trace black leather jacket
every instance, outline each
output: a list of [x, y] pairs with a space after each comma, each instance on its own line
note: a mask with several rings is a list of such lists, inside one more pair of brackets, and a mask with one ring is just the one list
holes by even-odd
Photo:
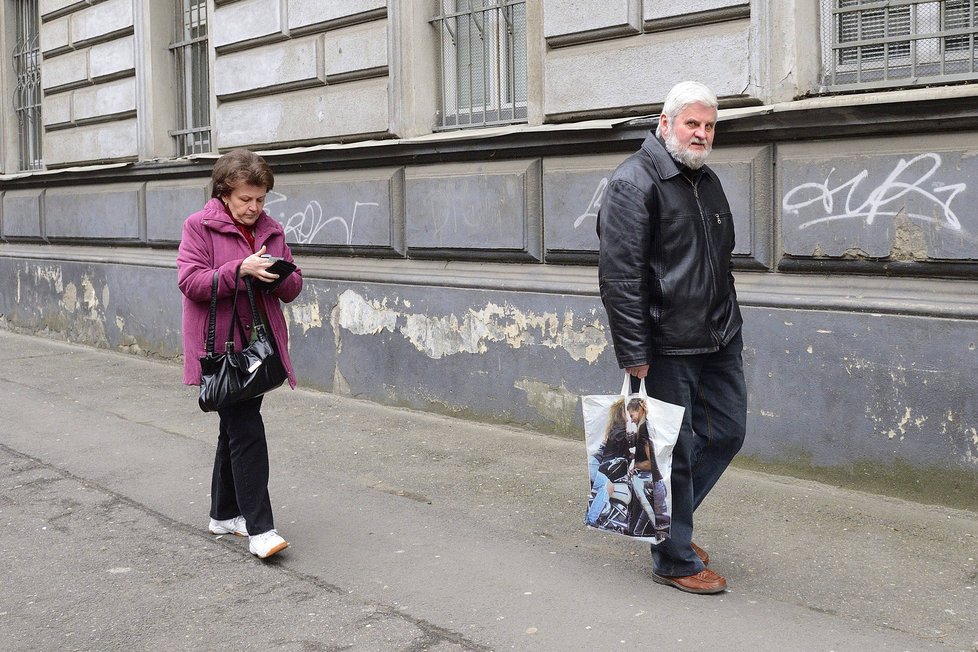
[[743, 325], [730, 265], [734, 242], [734, 228], [731, 211], [716, 174], [706, 166], [697, 171], [681, 168], [654, 134], [648, 135], [641, 148], [615, 170], [602, 199], [597, 225], [600, 243], [599, 284], [602, 301], [607, 312], [615, 352], [621, 368], [646, 365], [654, 354], [690, 354], [714, 352], [728, 343]]

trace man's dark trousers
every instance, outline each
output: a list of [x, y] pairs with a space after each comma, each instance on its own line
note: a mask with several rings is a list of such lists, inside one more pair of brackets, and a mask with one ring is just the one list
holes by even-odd
[[713, 353], [686, 355], [655, 355], [651, 361], [646, 386], [649, 396], [685, 407], [683, 422], [673, 456], [671, 476], [672, 506], [671, 537], [662, 543], [652, 546], [654, 572], [664, 576], [690, 576], [705, 568], [692, 549], [693, 513], [715, 484], [742, 446], [745, 437], [747, 399], [742, 357], [743, 341], [740, 330], [724, 347]]

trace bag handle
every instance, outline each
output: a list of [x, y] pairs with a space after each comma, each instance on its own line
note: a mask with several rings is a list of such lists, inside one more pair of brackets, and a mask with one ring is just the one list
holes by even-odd
[[216, 323], [216, 318], [217, 298], [219, 282], [219, 271], [215, 270], [212, 278], [211, 291], [211, 298], [209, 312], [209, 321], [207, 339], [205, 349], [206, 355], [212, 355], [214, 350]]
[[[620, 393], [624, 397], [635, 395], [645, 398], [648, 397], [645, 384], [645, 379], [643, 378], [639, 380], [634, 376], [626, 372], [624, 378], [622, 388]], [[638, 381], [638, 386], [637, 390], [633, 389], [637, 379]]]
[[[205, 353], [209, 355], [214, 353], [214, 347], [216, 336], [216, 316], [218, 299], [219, 279], [219, 270], [215, 270], [212, 279], [208, 331]], [[236, 323], [244, 345], [248, 338], [237, 311], [237, 300], [239, 289], [237, 281], [240, 273], [240, 264], [235, 271], [235, 277], [236, 281], [231, 310], [232, 316], [224, 349], [229, 352], [233, 350], [234, 342], [234, 328]], [[257, 305], [251, 280], [246, 277], [244, 281], [252, 313], [253, 324], [259, 339], [266, 339], [263, 325], [258, 317]]]
[[[238, 294], [240, 290], [239, 285], [240, 263], [235, 272], [235, 292], [232, 299], [232, 317], [225, 346], [228, 353], [232, 352], [234, 345], [233, 339], [235, 323], [237, 325], [242, 342], [242, 346], [247, 346], [248, 336], [237, 312], [237, 304]], [[264, 326], [260, 319], [252, 281], [248, 276], [243, 279], [252, 313], [252, 324], [257, 338], [262, 341], [267, 340]]]
[[[635, 377], [626, 372], [623, 383], [621, 394], [627, 406], [627, 399], [631, 396], [637, 396], [643, 399], [649, 399], [645, 384], [645, 378], [640, 379], [639, 386], [637, 391], [631, 391], [634, 384]], [[645, 422], [649, 430], [650, 436], [653, 442], [658, 436], [654, 422], [650, 413], [646, 415]], [[657, 465], [653, 463], [653, 475], [656, 480], [661, 479]], [[655, 459], [654, 449], [649, 449], [653, 460]]]

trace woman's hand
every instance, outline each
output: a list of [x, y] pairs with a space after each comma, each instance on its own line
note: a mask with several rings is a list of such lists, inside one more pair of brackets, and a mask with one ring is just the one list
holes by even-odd
[[251, 276], [260, 281], [269, 282], [278, 278], [278, 275], [267, 271], [274, 261], [267, 258], [261, 258], [266, 251], [264, 244], [258, 251], [244, 259], [241, 264], [239, 274], [240, 277]]

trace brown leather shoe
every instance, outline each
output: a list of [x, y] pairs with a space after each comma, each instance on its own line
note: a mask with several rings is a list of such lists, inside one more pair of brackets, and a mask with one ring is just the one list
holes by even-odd
[[694, 543], [691, 542], [691, 546], [695, 554], [698, 556], [705, 566], [709, 566], [710, 560], [708, 553], [705, 550]]
[[672, 577], [664, 576], [653, 573], [653, 582], [673, 587], [686, 592], [697, 594], [712, 594], [724, 592], [727, 587], [726, 580], [715, 572], [708, 569], [704, 569], [698, 573], [690, 576]]

